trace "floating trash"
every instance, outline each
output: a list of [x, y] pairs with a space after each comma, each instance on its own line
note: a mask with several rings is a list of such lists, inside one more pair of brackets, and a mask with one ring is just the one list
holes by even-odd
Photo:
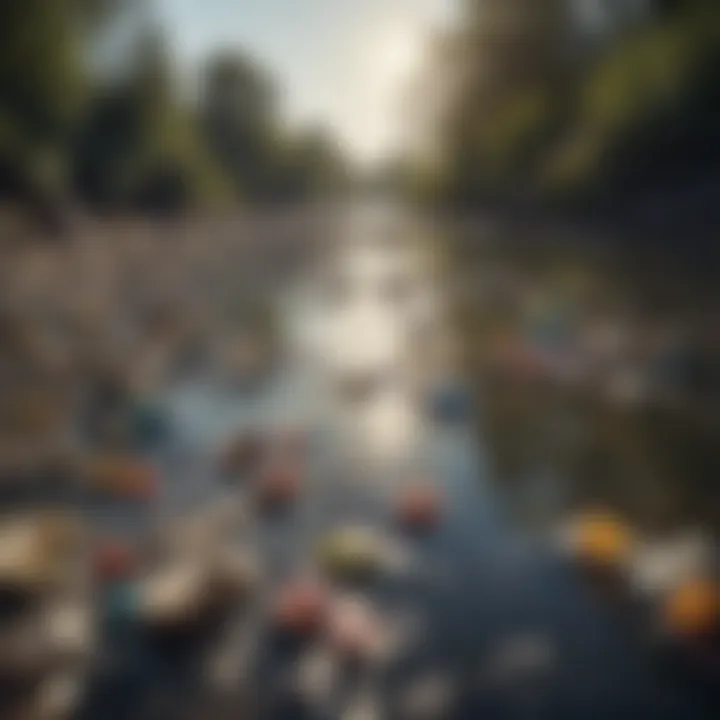
[[648, 598], [656, 598], [671, 592], [680, 585], [708, 573], [712, 566], [713, 548], [712, 538], [707, 536], [702, 531], [691, 529], [660, 538], [651, 538], [641, 539], [636, 543], [631, 562], [631, 583]]
[[208, 585], [208, 569], [200, 563], [185, 563], [174, 564], [150, 575], [140, 586], [140, 618], [153, 629], [172, 632], [185, 630], [200, 619], [207, 600], [206, 590]]
[[320, 564], [327, 573], [333, 577], [343, 579], [361, 579], [371, 577], [383, 569], [383, 560], [387, 547], [383, 537], [371, 528], [356, 526], [347, 526], [334, 531], [320, 543], [318, 551]]
[[93, 556], [93, 574], [99, 580], [105, 583], [128, 579], [138, 571], [138, 559], [135, 549], [127, 543], [120, 540], [104, 540], [95, 548]]
[[283, 510], [296, 501], [300, 493], [301, 487], [301, 479], [300, 470], [295, 463], [284, 461], [273, 461], [261, 473], [256, 486], [256, 497], [260, 506], [267, 511]]
[[662, 624], [666, 632], [676, 637], [687, 638], [698, 638], [712, 636], [720, 627], [720, 591], [717, 584], [707, 579], [702, 578], [686, 582], [669, 595], [662, 609]]
[[600, 512], [587, 513], [579, 517], [576, 522], [570, 538], [571, 550], [577, 559], [584, 565], [591, 568], [611, 568], [618, 569], [624, 567], [628, 561], [632, 550], [633, 540], [631, 532], [627, 525], [618, 517], [608, 512]]
[[403, 489], [397, 502], [396, 515], [398, 523], [404, 528], [411, 531], [428, 531], [434, 529], [439, 524], [443, 509], [443, 504], [439, 491], [431, 486], [414, 486]]
[[326, 621], [329, 599], [327, 589], [321, 584], [311, 579], [302, 579], [291, 583], [281, 589], [275, 601], [273, 612], [273, 624], [276, 630], [282, 634], [298, 638], [306, 638], [317, 634], [323, 627]]
[[368, 662], [378, 658], [383, 648], [386, 630], [381, 618], [369, 602], [363, 598], [352, 595], [341, 595], [332, 599], [330, 603], [327, 626], [327, 634], [330, 645], [343, 660], [354, 662]]

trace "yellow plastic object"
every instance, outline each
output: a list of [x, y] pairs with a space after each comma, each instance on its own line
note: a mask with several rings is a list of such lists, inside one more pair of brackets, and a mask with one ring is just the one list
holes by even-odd
[[632, 544], [632, 537], [629, 528], [618, 518], [608, 513], [595, 513], [581, 518], [577, 524], [576, 552], [580, 559], [596, 564], [608, 566], [614, 566], [622, 564], [626, 561], [630, 553]]
[[717, 628], [720, 615], [720, 592], [716, 584], [706, 579], [698, 579], [686, 583], [671, 593], [664, 607], [664, 618], [666, 626], [670, 632], [685, 636], [689, 635], [696, 636], [712, 632]]
[[332, 575], [361, 575], [372, 574], [380, 568], [383, 551], [383, 544], [381, 539], [369, 529], [358, 527], [346, 527], [336, 531], [323, 540], [319, 547], [319, 558], [324, 570]]

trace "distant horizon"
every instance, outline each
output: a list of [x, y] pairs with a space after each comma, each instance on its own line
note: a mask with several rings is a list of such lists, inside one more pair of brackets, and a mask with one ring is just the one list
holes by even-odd
[[158, 19], [184, 74], [194, 76], [199, 64], [214, 51], [236, 49], [247, 53], [268, 69], [277, 81], [282, 94], [283, 114], [292, 125], [320, 125], [332, 132], [352, 160], [363, 166], [370, 166], [392, 155], [402, 137], [403, 121], [398, 99], [421, 66], [429, 37], [452, 18], [458, 0], [265, 0], [261, 3], [248, 0], [158, 0]]

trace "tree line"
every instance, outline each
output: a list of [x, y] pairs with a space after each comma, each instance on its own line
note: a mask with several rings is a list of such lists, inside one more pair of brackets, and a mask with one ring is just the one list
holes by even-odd
[[[337, 185], [345, 175], [344, 159], [329, 134], [321, 128], [290, 130], [283, 121], [280, 94], [273, 77], [250, 57], [237, 50], [219, 50], [205, 61], [194, 86], [181, 76], [160, 27], [147, 17], [149, 3], [139, 0], [12, 0], [0, 4], [0, 201], [21, 202], [40, 213], [55, 214], [60, 207], [81, 205], [91, 211], [105, 213], [148, 211], [174, 212], [247, 203], [300, 200]], [[110, 47], [124, 35], [124, 48], [111, 58]]]
[[407, 177], [417, 195], [451, 205], [470, 206], [490, 202], [536, 202], [580, 207], [628, 202], [642, 189], [666, 189], [693, 182], [717, 171], [720, 151], [720, 6], [716, 0], [648, 0], [644, 2], [597, 0], [593, 20], [583, 15], [580, 0], [464, 0], [461, 23], [437, 43], [432, 58], [434, 89], [427, 84], [420, 94], [443, 93], [442, 110], [433, 120], [432, 150], [412, 159]]

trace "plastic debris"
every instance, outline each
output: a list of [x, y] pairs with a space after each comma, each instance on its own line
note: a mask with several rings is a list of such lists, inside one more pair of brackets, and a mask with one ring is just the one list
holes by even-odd
[[330, 604], [327, 629], [328, 639], [332, 648], [344, 659], [353, 662], [366, 662], [378, 658], [384, 646], [385, 627], [379, 615], [367, 600], [358, 596], [344, 594], [332, 599]]
[[575, 525], [573, 535], [570, 539], [572, 544], [572, 551], [581, 562], [589, 565], [610, 568], [618, 568], [626, 565], [632, 550], [633, 540], [630, 530], [621, 519], [609, 512], [594, 512], [579, 517]]
[[134, 548], [127, 543], [120, 540], [106, 540], [99, 543], [94, 553], [93, 562], [94, 576], [102, 582], [109, 582], [126, 579], [135, 574], [138, 568], [138, 559]]
[[150, 625], [162, 629], [181, 629], [200, 618], [206, 598], [205, 592], [208, 578], [208, 569], [199, 563], [177, 563], [153, 574], [140, 585], [140, 613], [143, 620]]
[[398, 500], [396, 514], [399, 524], [407, 530], [416, 531], [429, 531], [436, 527], [440, 520], [443, 510], [443, 505], [440, 493], [437, 489], [429, 486], [413, 486], [403, 490]]
[[386, 548], [384, 538], [372, 529], [359, 526], [346, 526], [331, 533], [320, 543], [318, 552], [321, 565], [331, 576], [342, 578], [355, 579], [367, 578], [382, 570], [384, 552]]
[[309, 637], [319, 632], [325, 624], [328, 606], [328, 592], [324, 586], [316, 581], [302, 579], [289, 584], [281, 589], [274, 605], [273, 614], [273, 622], [275, 627], [279, 632], [296, 637]]
[[710, 580], [702, 578], [686, 582], [671, 593], [664, 604], [662, 616], [664, 626], [667, 632], [679, 637], [695, 637], [710, 636], [720, 628], [720, 591], [717, 585]]

